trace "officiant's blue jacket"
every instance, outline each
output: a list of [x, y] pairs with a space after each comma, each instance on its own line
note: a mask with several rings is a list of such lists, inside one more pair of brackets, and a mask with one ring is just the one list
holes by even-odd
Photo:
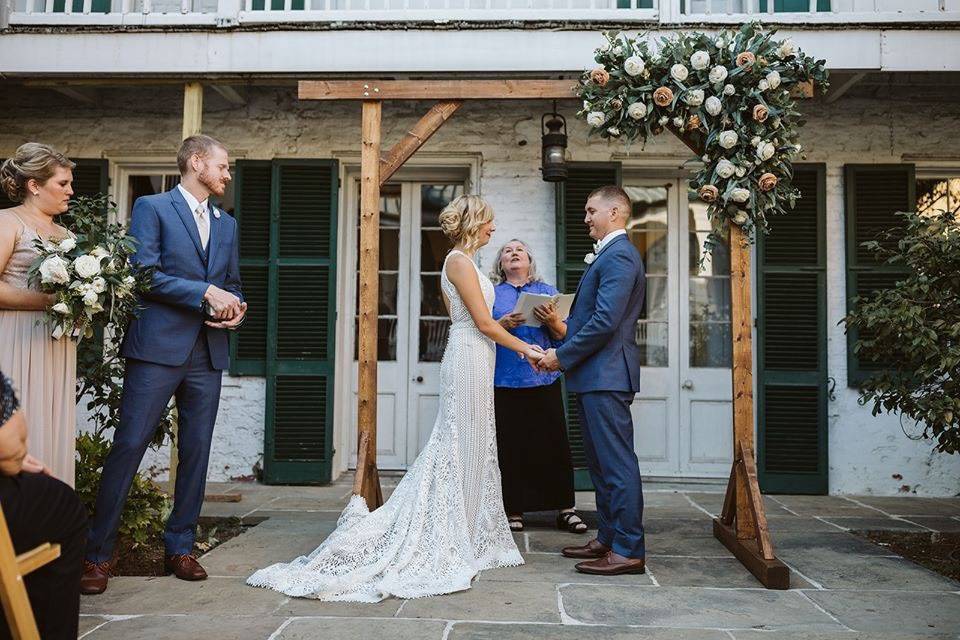
[[234, 218], [218, 210], [208, 201], [210, 233], [206, 252], [202, 247], [195, 219], [180, 191], [176, 187], [168, 192], [138, 198], [134, 204], [129, 232], [139, 243], [132, 260], [134, 264], [154, 268], [151, 289], [142, 295], [142, 308], [128, 329], [122, 347], [123, 357], [169, 366], [179, 366], [186, 363], [201, 331], [205, 332], [212, 368], [220, 370], [228, 369], [229, 364], [228, 330], [206, 327], [203, 307], [204, 295], [210, 283], [243, 299], [239, 271], [239, 241], [236, 222]]
[[641, 354], [635, 338], [637, 322], [642, 311], [645, 291], [645, 275], [641, 257], [626, 235], [619, 235], [603, 248], [581, 278], [567, 323], [567, 338], [556, 354], [564, 373], [567, 389], [573, 392], [610, 391], [639, 392]]

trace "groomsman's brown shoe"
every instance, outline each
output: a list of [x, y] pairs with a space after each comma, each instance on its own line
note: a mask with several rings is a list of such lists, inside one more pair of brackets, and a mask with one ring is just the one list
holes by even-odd
[[602, 544], [596, 539], [592, 539], [584, 545], [564, 547], [561, 552], [563, 556], [570, 558], [581, 559], [588, 559], [601, 558], [609, 552], [610, 548]]
[[164, 562], [167, 575], [173, 573], [178, 579], [189, 581], [197, 581], [204, 580], [208, 577], [206, 572], [194, 556], [187, 554], [176, 554], [174, 555], [166, 555]]
[[645, 573], [645, 559], [641, 558], [637, 559], [625, 557], [610, 551], [601, 558], [594, 560], [577, 563], [575, 567], [578, 572], [595, 575], [605, 575], [640, 574]]
[[111, 564], [109, 561], [96, 563], [85, 560], [83, 562], [84, 569], [80, 582], [80, 590], [82, 594], [91, 595], [101, 594], [106, 590], [110, 573]]

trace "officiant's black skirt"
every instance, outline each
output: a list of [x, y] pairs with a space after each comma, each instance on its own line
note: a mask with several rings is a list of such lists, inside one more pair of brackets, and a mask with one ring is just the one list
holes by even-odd
[[561, 383], [558, 379], [551, 385], [526, 388], [495, 387], [496, 432], [505, 512], [510, 515], [526, 512], [573, 508], [575, 503], [572, 465], [565, 420]]

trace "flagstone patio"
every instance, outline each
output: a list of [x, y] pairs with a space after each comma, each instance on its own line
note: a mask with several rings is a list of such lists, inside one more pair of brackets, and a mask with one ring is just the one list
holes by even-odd
[[[157, 640], [195, 638], [214, 640], [337, 638], [389, 640], [504, 640], [542, 638], [563, 640], [688, 639], [853, 640], [907, 638], [957, 638], [960, 633], [960, 585], [850, 534], [848, 529], [875, 529], [960, 531], [960, 498], [936, 499], [901, 497], [766, 496], [766, 509], [778, 555], [794, 571], [791, 591], [766, 591], [711, 535], [710, 517], [720, 509], [723, 494], [655, 487], [645, 492], [649, 571], [645, 575], [601, 578], [575, 573], [572, 561], [559, 556], [559, 547], [586, 539], [539, 526], [515, 536], [527, 563], [524, 567], [483, 572], [468, 592], [410, 601], [392, 599], [376, 604], [329, 603], [289, 598], [275, 592], [244, 586], [245, 577], [257, 568], [311, 551], [333, 528], [351, 487], [344, 482], [326, 487], [270, 487], [254, 484], [208, 485], [208, 492], [240, 492], [241, 502], [207, 502], [204, 515], [235, 515], [261, 523], [209, 552], [202, 560], [211, 577], [205, 582], [188, 583], [172, 578], [114, 578], [106, 594], [82, 598], [81, 639]], [[593, 510], [593, 494], [580, 493], [578, 508]]]

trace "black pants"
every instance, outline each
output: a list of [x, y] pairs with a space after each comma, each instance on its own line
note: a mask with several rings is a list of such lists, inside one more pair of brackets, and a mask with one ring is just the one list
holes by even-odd
[[[77, 495], [69, 486], [58, 480], [45, 475], [23, 473], [14, 477], [0, 477], [0, 500], [16, 554], [26, 552], [45, 542], [60, 544], [61, 557], [25, 576], [25, 584], [42, 640], [75, 640], [78, 635], [79, 597], [79, 584], [83, 568], [82, 560], [87, 532], [87, 515]], [[0, 639], [12, 638], [4, 618], [0, 630]]]

